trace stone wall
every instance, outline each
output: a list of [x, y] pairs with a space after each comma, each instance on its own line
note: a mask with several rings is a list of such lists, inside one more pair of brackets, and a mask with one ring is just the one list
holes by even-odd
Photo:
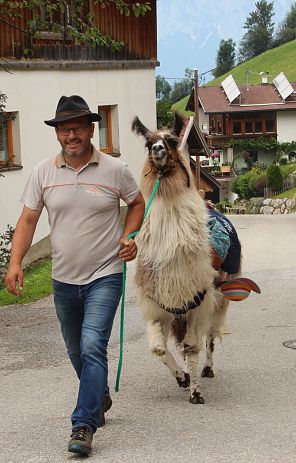
[[293, 199], [283, 198], [252, 198], [248, 200], [240, 200], [236, 201], [236, 205], [245, 206], [247, 215], [248, 214], [288, 214], [296, 212], [296, 194]]

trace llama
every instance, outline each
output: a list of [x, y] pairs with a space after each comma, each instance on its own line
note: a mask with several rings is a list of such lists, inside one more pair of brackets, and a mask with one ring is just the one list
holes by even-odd
[[[206, 335], [206, 360], [201, 376], [213, 377], [213, 354], [215, 337], [221, 337], [223, 323], [229, 302], [213, 284], [219, 273], [213, 268], [211, 250], [209, 243], [208, 214], [205, 203], [196, 189], [188, 160], [178, 151], [178, 140], [184, 121], [182, 116], [175, 113], [173, 130], [154, 133], [147, 129], [137, 117], [133, 121], [131, 130], [145, 138], [148, 156], [143, 169], [141, 181], [141, 189], [147, 203], [158, 177], [160, 184], [147, 217], [137, 237], [138, 253], [135, 282], [139, 293], [139, 303], [144, 318], [149, 348], [169, 369], [181, 387], [190, 389], [189, 401], [194, 404], [204, 403], [199, 384], [198, 359], [204, 338]], [[187, 372], [179, 366], [167, 345], [169, 336], [173, 336], [185, 362]]]

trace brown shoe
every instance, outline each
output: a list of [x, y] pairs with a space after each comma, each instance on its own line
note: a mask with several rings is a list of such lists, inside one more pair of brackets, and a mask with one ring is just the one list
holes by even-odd
[[105, 414], [112, 406], [112, 400], [110, 395], [108, 394], [109, 395], [105, 395], [102, 404], [101, 409], [100, 418], [99, 422], [97, 426], [99, 427], [103, 427], [105, 424]]
[[93, 432], [87, 427], [82, 427], [82, 426], [75, 429], [74, 430], [71, 436], [71, 438], [68, 445], [68, 451], [82, 455], [89, 455], [91, 452], [91, 446], [93, 438]]

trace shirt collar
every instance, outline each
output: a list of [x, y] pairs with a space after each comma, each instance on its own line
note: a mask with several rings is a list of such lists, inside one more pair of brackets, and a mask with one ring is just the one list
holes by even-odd
[[[99, 164], [100, 160], [100, 154], [98, 150], [92, 145], [93, 150], [92, 153], [91, 157], [88, 163], [89, 164]], [[57, 168], [67, 167], [65, 166], [67, 165], [62, 151], [56, 156], [55, 163]]]

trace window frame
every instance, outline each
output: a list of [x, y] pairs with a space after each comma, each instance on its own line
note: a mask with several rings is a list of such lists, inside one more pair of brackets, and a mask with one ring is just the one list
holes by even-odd
[[6, 121], [4, 126], [3, 129], [6, 130], [7, 138], [7, 159], [3, 160], [0, 160], [0, 165], [5, 167], [6, 166], [13, 163], [14, 156], [13, 141], [13, 133], [12, 122], [14, 122], [10, 119]]
[[[99, 137], [99, 150], [103, 152], [108, 154], [112, 154], [113, 153], [112, 132], [112, 119], [111, 114], [112, 108], [109, 106], [100, 106], [98, 107], [98, 111], [99, 115], [104, 110], [107, 114], [107, 146], [105, 147], [101, 147], [100, 140], [100, 134]], [[99, 130], [100, 128], [100, 121], [99, 124]]]

